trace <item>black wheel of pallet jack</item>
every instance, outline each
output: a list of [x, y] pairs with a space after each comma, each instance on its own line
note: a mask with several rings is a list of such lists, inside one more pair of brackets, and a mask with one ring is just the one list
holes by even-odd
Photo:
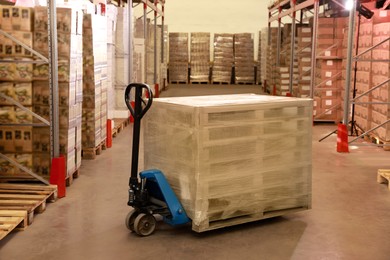
[[133, 209], [127, 214], [125, 222], [127, 228], [133, 232], [135, 232], [134, 227], [134, 223], [136, 218], [139, 214], [139, 212], [137, 210]]
[[148, 236], [152, 234], [155, 230], [157, 223], [156, 219], [155, 218], [152, 214], [148, 214], [140, 213], [136, 218], [134, 224], [134, 229], [137, 234], [141, 236]]

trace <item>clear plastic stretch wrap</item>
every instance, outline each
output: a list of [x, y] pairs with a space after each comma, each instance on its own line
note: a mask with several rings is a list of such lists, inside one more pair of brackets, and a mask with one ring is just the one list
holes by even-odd
[[235, 83], [249, 83], [253, 84], [255, 79], [254, 72], [254, 44], [253, 35], [249, 33], [234, 34], [234, 53], [235, 75]]
[[189, 60], [188, 43], [188, 33], [169, 33], [169, 78], [170, 82], [179, 83], [188, 83], [188, 64]]
[[191, 82], [204, 82], [209, 83], [210, 61], [210, 33], [201, 33], [191, 33], [190, 58], [191, 56], [190, 66], [191, 70], [190, 79]]
[[234, 60], [233, 45], [233, 34], [220, 34], [216, 33], [214, 36], [214, 59], [212, 73], [212, 83], [230, 83], [232, 75], [232, 68]]
[[299, 210], [309, 209], [311, 205], [311, 150], [312, 100], [247, 94], [214, 96], [167, 98], [156, 99], [143, 122], [145, 145], [145, 169], [157, 168], [163, 171], [168, 180], [192, 221], [193, 230], [199, 232], [280, 215]]

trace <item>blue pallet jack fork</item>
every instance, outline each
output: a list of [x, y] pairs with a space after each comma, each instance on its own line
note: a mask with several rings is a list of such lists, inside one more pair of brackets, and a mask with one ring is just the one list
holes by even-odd
[[[155, 216], [160, 214], [163, 218], [163, 221], [173, 226], [183, 225], [191, 221], [188, 217], [184, 209], [168, 182], [164, 175], [160, 170], [154, 169], [142, 171], [138, 174], [139, 146], [140, 138], [141, 120], [151, 106], [153, 101], [153, 93], [148, 85], [139, 83], [133, 83], [128, 85], [125, 91], [125, 103], [134, 119], [131, 173], [129, 181], [129, 194], [128, 205], [134, 208], [128, 214], [125, 221], [128, 229], [140, 236], [149, 236], [155, 231], [157, 224]], [[143, 96], [144, 89], [147, 93], [147, 97], [144, 101]], [[132, 107], [131, 102], [134, 98], [134, 108]]]

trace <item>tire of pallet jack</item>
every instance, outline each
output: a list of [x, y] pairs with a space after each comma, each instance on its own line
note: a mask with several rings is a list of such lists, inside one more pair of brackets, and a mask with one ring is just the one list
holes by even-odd
[[133, 209], [127, 214], [125, 222], [127, 228], [133, 232], [135, 232], [134, 227], [134, 223], [136, 218], [139, 214], [139, 212], [137, 210]]
[[134, 229], [136, 233], [140, 236], [148, 236], [152, 234], [155, 230], [157, 223], [156, 219], [155, 218], [152, 214], [147, 214], [141, 213], [135, 218], [134, 225]]

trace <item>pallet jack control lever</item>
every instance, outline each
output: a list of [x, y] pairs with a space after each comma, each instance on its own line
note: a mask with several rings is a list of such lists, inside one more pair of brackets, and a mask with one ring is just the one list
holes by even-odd
[[[132, 155], [131, 176], [129, 182], [129, 200], [128, 204], [134, 204], [137, 196], [136, 193], [142, 196], [143, 191], [138, 190], [144, 185], [140, 186], [138, 180], [138, 170], [139, 150], [140, 134], [141, 120], [151, 106], [153, 101], [153, 94], [151, 89], [147, 84], [137, 83], [132, 83], [127, 86], [125, 93], [125, 103], [134, 119], [133, 138]], [[147, 95], [147, 99], [143, 100], [143, 93], [145, 89]], [[134, 107], [131, 105], [134, 99]]]

